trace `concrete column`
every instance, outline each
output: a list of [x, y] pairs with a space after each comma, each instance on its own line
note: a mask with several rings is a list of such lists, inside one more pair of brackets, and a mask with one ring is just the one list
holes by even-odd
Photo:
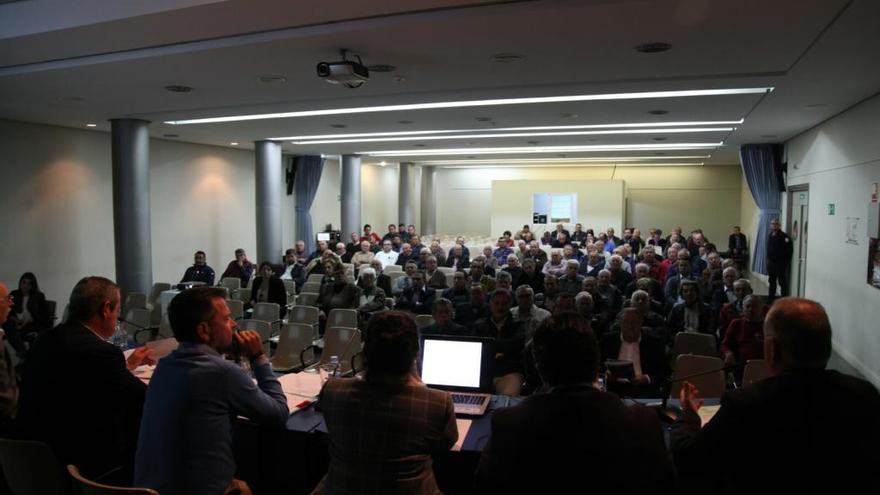
[[420, 215], [421, 219], [420, 232], [423, 235], [432, 235], [436, 234], [436, 208], [435, 187], [434, 182], [436, 170], [434, 166], [423, 166], [421, 170], [421, 206]]
[[341, 222], [342, 238], [347, 241], [352, 232], [361, 233], [361, 157], [357, 155], [342, 155], [341, 160]]
[[267, 140], [255, 141], [256, 223], [257, 262], [279, 263], [283, 251], [281, 229], [282, 180], [283, 176], [281, 149], [280, 143]]
[[407, 225], [415, 223], [412, 202], [412, 187], [413, 165], [412, 163], [403, 162], [399, 164], [399, 188], [398, 211], [398, 223], [403, 223]]
[[142, 292], [149, 294], [152, 284], [149, 149], [148, 121], [136, 119], [111, 119], [111, 150], [113, 193], [114, 236], [116, 281], [121, 290], [123, 301], [129, 292]]

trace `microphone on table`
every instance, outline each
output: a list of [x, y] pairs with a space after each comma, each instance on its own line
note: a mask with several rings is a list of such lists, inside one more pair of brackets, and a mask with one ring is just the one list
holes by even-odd
[[121, 317], [118, 317], [118, 322], [137, 328], [132, 338], [133, 341], [137, 342], [137, 338], [140, 333], [145, 332], [150, 332], [152, 341], [158, 336], [159, 326], [149, 326], [145, 327]]
[[744, 362], [735, 364], [727, 365], [722, 367], [681, 376], [665, 379], [661, 388], [661, 401], [659, 405], [653, 404], [648, 406], [656, 410], [661, 420], [665, 422], [671, 422], [677, 419], [681, 412], [680, 408], [668, 408], [668, 401], [671, 390], [673, 384], [693, 378], [714, 374], [720, 372], [728, 372], [745, 366]]

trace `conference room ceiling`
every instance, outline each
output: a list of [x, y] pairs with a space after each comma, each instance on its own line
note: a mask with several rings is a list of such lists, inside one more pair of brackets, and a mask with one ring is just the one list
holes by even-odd
[[[36, 0], [0, 5], [0, 83], [0, 118], [80, 128], [92, 123], [99, 132], [109, 130], [108, 119], [130, 117], [150, 120], [152, 137], [251, 149], [256, 139], [376, 133], [423, 131], [463, 131], [368, 137], [368, 142], [281, 143], [290, 154], [337, 154], [395, 151], [383, 156], [364, 156], [365, 162], [402, 161], [456, 163], [473, 159], [484, 163], [542, 159], [603, 164], [736, 164], [739, 144], [784, 141], [880, 91], [880, 2], [869, 0], [793, 0], [539, 1], [393, 0], [362, 2], [256, 0], [151, 2], [134, 6], [96, 0], [84, 3]], [[443, 102], [550, 97], [579, 96], [581, 101], [468, 106], [175, 125], [166, 122], [215, 117]], [[396, 67], [393, 72], [371, 72], [370, 80], [357, 90], [329, 84], [315, 75], [316, 62], [339, 60], [341, 48], [361, 57], [366, 65], [384, 64]], [[746, 94], [664, 97], [659, 92], [773, 87]], [[636, 46], [659, 42], [670, 44], [668, 52], [641, 53]], [[191, 86], [191, 93], [167, 92], [169, 85]], [[616, 100], [603, 95], [647, 92]], [[285, 82], [261, 82], [264, 76], [282, 76]], [[351, 141], [338, 135], [318, 141]]]

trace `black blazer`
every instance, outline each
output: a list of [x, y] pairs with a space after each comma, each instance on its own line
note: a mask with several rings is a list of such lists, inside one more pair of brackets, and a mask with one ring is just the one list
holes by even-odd
[[[608, 384], [608, 388], [622, 396], [657, 398], [660, 394], [661, 386], [666, 375], [664, 344], [658, 339], [644, 332], [639, 344], [640, 362], [642, 373], [649, 376], [651, 383], [647, 385], [637, 386], [633, 385], [621, 386], [627, 384]], [[619, 332], [615, 331], [602, 335], [600, 343], [601, 367], [603, 367], [606, 360], [610, 359], [614, 360], [618, 359], [621, 345], [621, 337]]]
[[478, 493], [576, 493], [661, 494], [671, 492], [673, 476], [663, 437], [663, 430], [655, 413], [642, 406], [627, 406], [616, 395], [597, 390], [588, 384], [553, 389], [548, 393], [530, 395], [518, 405], [495, 410], [491, 417], [491, 434], [482, 454], [478, 470]]
[[[286, 290], [283, 281], [280, 279], [272, 276], [269, 280], [269, 287], [268, 302], [277, 303], [280, 307], [279, 319], [285, 316], [287, 309], [286, 307], [287, 303]], [[263, 282], [264, 278], [262, 276], [254, 279], [252, 287], [251, 301], [256, 302], [258, 293]]]
[[[463, 254], [460, 258], [457, 266], [456, 271], [462, 271], [470, 267], [470, 261], [467, 255]], [[453, 267], [453, 264], [456, 258], [453, 256], [448, 256], [445, 262], [445, 267]]]
[[435, 289], [426, 286], [418, 302], [414, 302], [415, 293], [413, 287], [407, 287], [398, 297], [395, 307], [401, 309], [405, 309], [417, 314], [430, 314], [432, 305], [435, 298]]
[[[42, 292], [32, 292], [28, 302], [28, 309], [33, 319], [33, 330], [38, 331], [49, 329], [52, 323], [48, 305], [45, 296]], [[18, 317], [23, 311], [23, 295], [21, 291], [17, 289], [10, 292], [10, 296], [13, 302], [13, 307], [11, 311], [10, 317]]]
[[680, 474], [704, 476], [713, 480], [724, 480], [725, 493], [793, 493], [806, 494], [855, 493], [877, 485], [877, 467], [880, 463], [880, 396], [875, 387], [866, 381], [834, 371], [819, 370], [791, 370], [730, 392], [722, 397], [720, 410], [701, 430], [698, 416], [688, 410], [673, 426], [670, 437], [670, 447]]
[[60, 325], [48, 331], [38, 338], [25, 363], [21, 391], [18, 421], [25, 437], [46, 442], [51, 446], [63, 464], [76, 464], [87, 477], [94, 477], [120, 465], [132, 466], [147, 386], [128, 371], [121, 349], [102, 340], [79, 322]]

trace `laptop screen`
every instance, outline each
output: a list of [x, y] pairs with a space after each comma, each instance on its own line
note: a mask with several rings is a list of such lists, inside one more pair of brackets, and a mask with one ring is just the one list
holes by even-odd
[[426, 338], [423, 343], [422, 368], [422, 380], [428, 385], [480, 389], [480, 383], [483, 354], [483, 341], [469, 341]]

